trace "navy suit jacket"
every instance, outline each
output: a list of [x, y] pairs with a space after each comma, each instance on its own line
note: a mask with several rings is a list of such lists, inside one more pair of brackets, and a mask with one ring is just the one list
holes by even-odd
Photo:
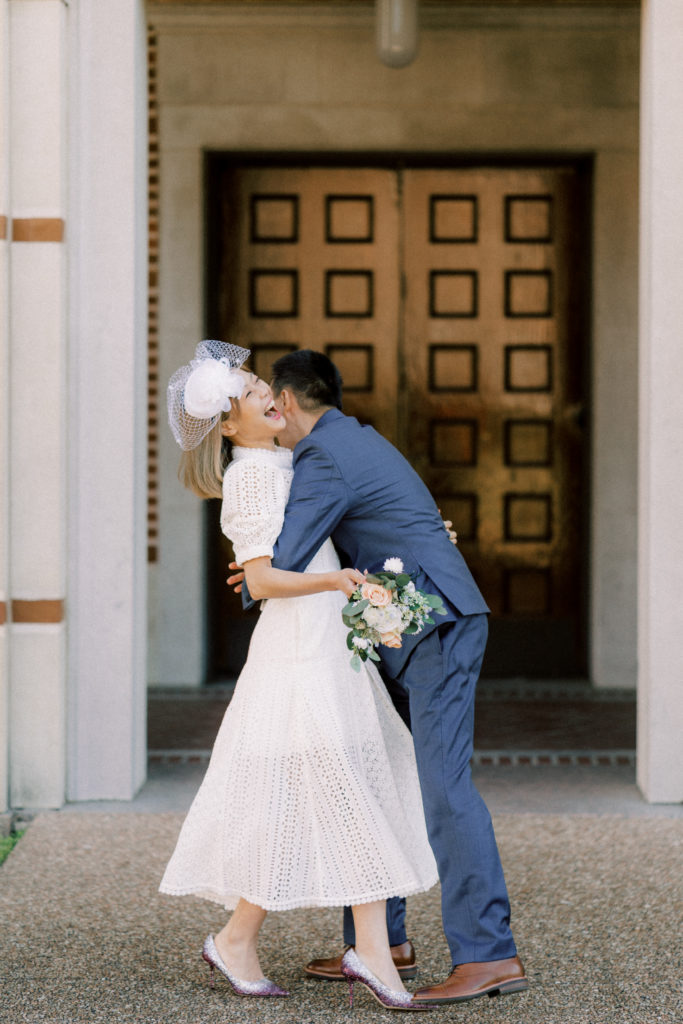
[[[278, 568], [302, 572], [328, 536], [348, 557], [349, 563], [361, 570], [380, 570], [386, 557], [399, 557], [419, 589], [442, 595], [449, 610], [447, 617], [436, 616], [436, 624], [467, 615], [489, 612], [488, 608], [459, 550], [451, 543], [431, 494], [415, 471], [397, 449], [373, 429], [332, 408], [319, 419], [309, 435], [298, 443], [293, 454], [294, 475], [282, 530], [275, 547], [272, 564]], [[399, 650], [382, 646], [377, 649], [389, 675], [396, 678], [416, 644], [433, 629], [432, 625], [415, 636], [405, 636]], [[245, 605], [250, 602], [245, 588]]]

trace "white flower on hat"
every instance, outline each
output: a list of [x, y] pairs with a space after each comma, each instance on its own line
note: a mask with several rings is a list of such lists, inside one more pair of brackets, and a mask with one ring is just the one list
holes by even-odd
[[223, 412], [229, 412], [231, 408], [231, 399], [241, 397], [245, 384], [244, 377], [232, 369], [227, 363], [213, 359], [205, 359], [191, 372], [184, 386], [183, 399], [184, 408], [188, 415], [198, 419], [209, 419]]
[[386, 572], [403, 573], [404, 565], [401, 559], [397, 557], [390, 557], [385, 560], [383, 567]]

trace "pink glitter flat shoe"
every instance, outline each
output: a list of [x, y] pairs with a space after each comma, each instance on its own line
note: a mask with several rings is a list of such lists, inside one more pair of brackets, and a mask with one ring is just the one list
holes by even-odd
[[247, 981], [237, 978], [228, 970], [217, 949], [213, 935], [209, 934], [205, 940], [202, 952], [202, 958], [210, 967], [210, 987], [215, 988], [214, 972], [216, 968], [227, 979], [235, 994], [243, 996], [262, 997], [287, 997], [291, 994], [265, 977], [256, 981]]
[[350, 1007], [353, 1007], [353, 999], [354, 983], [357, 981], [364, 985], [381, 1005], [390, 1010], [415, 1011], [428, 1011], [432, 1009], [430, 1005], [414, 1002], [410, 992], [393, 990], [381, 982], [362, 962], [353, 948], [349, 948], [342, 958], [341, 969], [349, 984]]

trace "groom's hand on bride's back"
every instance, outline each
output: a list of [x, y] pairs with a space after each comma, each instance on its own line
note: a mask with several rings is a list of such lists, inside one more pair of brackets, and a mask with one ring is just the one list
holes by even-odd
[[226, 583], [233, 588], [235, 593], [238, 594], [242, 592], [242, 584], [245, 576], [244, 572], [236, 562], [229, 562], [229, 570], [235, 570], [234, 574], [228, 577]]

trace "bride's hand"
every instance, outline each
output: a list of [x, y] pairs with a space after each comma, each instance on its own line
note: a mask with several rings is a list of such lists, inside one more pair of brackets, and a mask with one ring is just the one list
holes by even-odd
[[356, 569], [346, 568], [334, 573], [335, 581], [335, 588], [343, 592], [349, 599], [357, 587], [365, 582], [365, 578], [363, 574]]
[[240, 566], [235, 562], [230, 562], [228, 567], [232, 570], [237, 570], [234, 575], [229, 576], [227, 579], [227, 585], [233, 587], [236, 594], [241, 593], [243, 580], [245, 575]]

